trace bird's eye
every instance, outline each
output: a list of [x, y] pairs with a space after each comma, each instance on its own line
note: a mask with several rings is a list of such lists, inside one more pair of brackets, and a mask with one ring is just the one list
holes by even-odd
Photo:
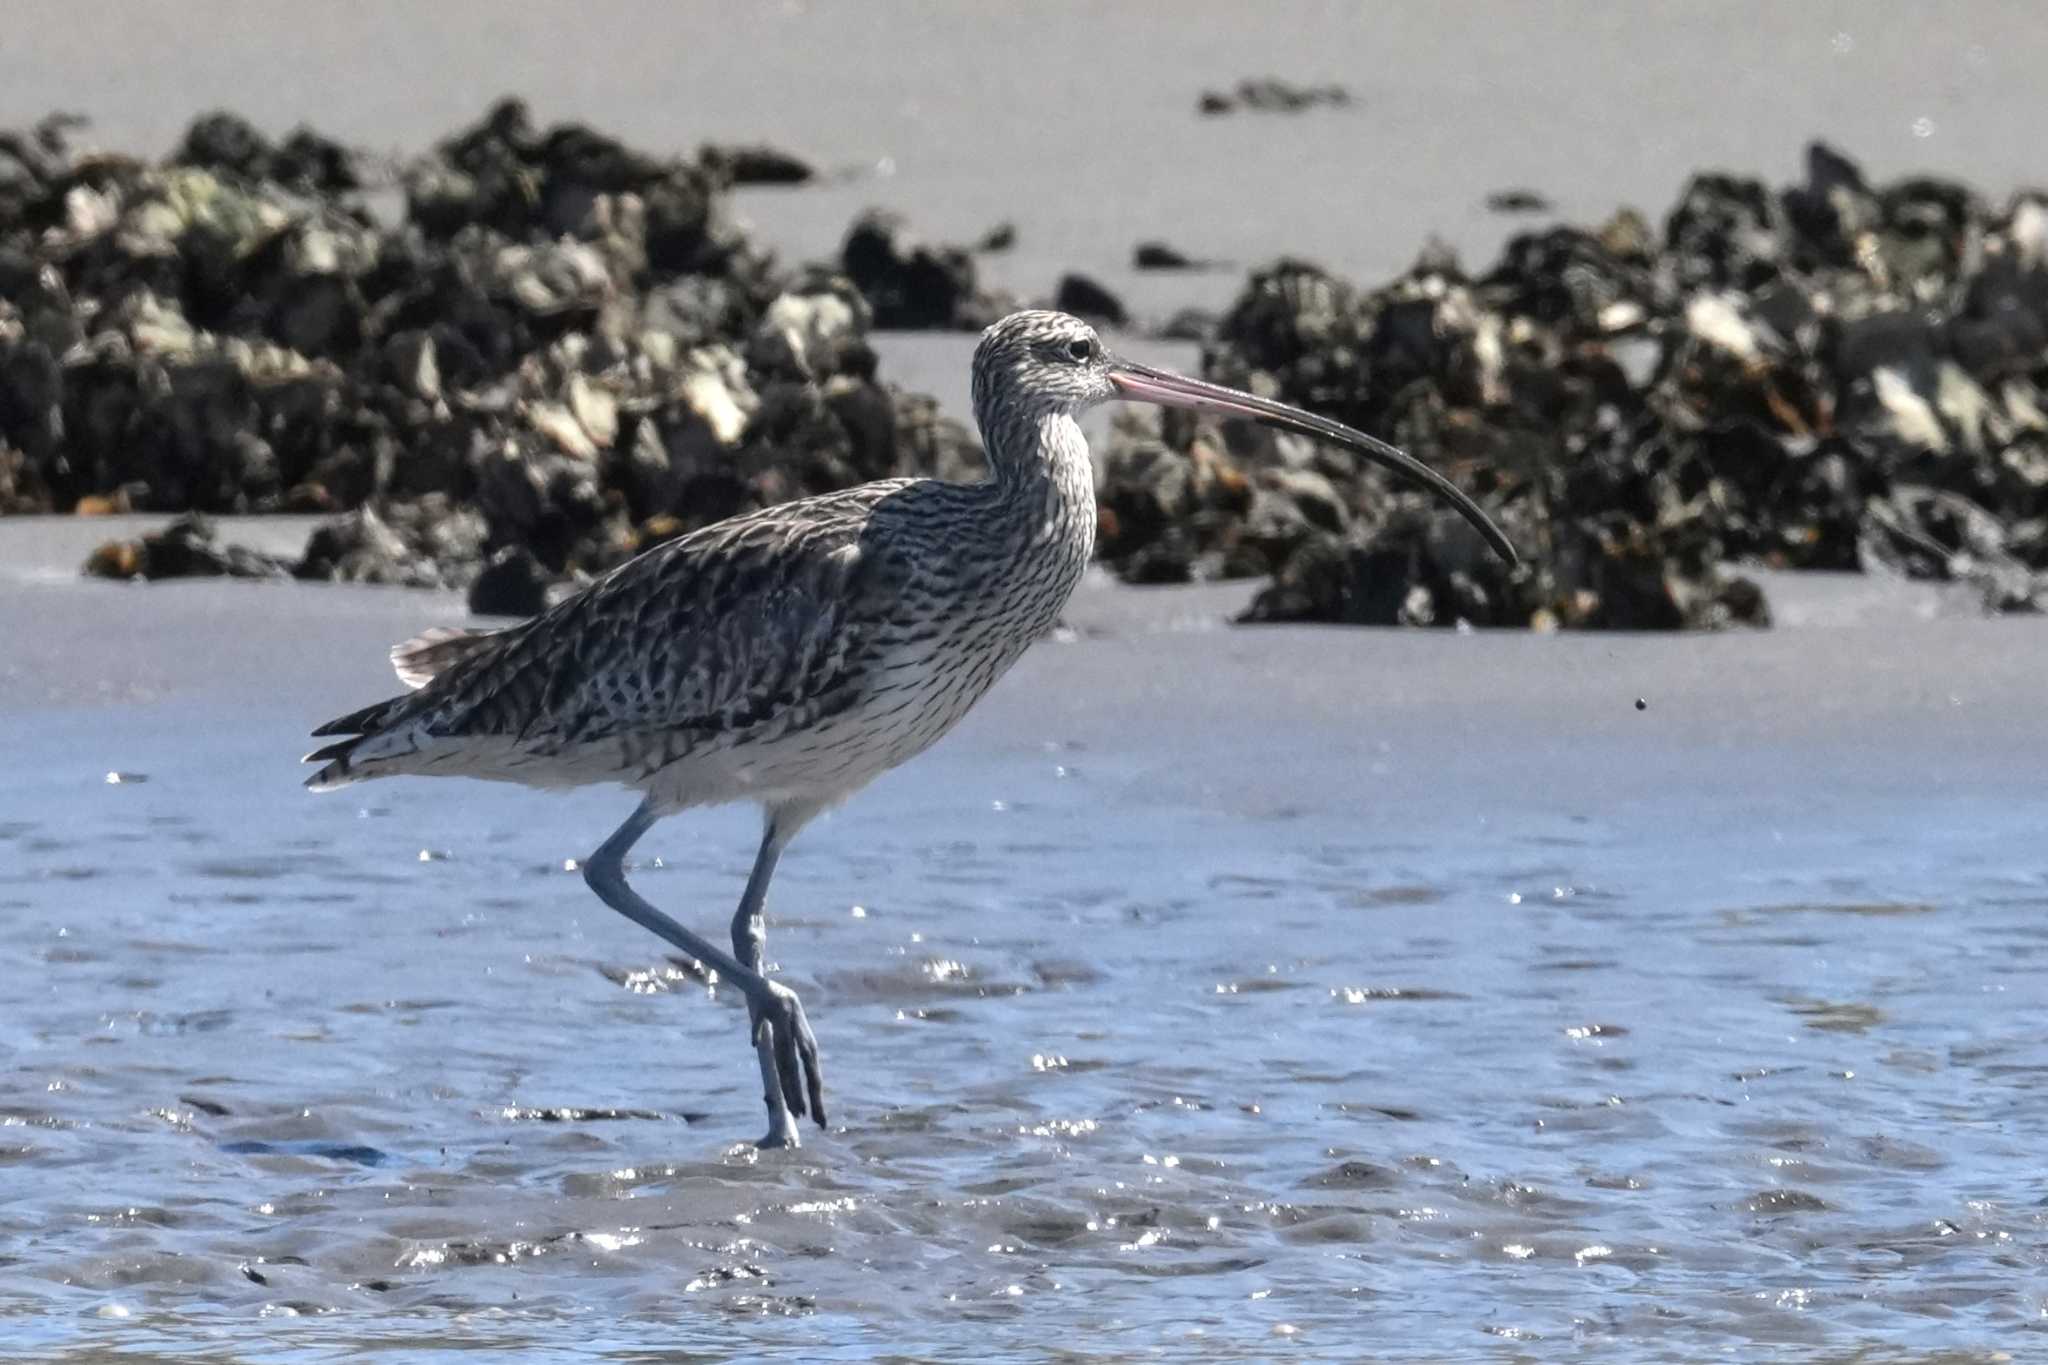
[[1095, 343], [1089, 338], [1077, 338], [1068, 344], [1067, 353], [1073, 361], [1085, 363], [1093, 359], [1095, 352]]

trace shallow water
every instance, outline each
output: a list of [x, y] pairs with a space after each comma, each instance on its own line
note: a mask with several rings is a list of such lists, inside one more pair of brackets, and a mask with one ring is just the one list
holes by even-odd
[[[2025, 1359], [2048, 1310], [2038, 1136], [2048, 1123], [2048, 875], [2038, 851], [2040, 735], [2025, 724], [2048, 633], [2021, 621], [1658, 641], [1213, 627], [1217, 595], [1085, 592], [1068, 638], [1037, 649], [954, 737], [804, 834], [772, 893], [770, 955], [805, 997], [824, 1046], [833, 1123], [796, 1154], [757, 1154], [758, 1090], [739, 1008], [593, 900], [572, 870], [629, 804], [452, 782], [384, 782], [317, 799], [293, 787], [306, 723], [384, 686], [375, 644], [450, 606], [427, 595], [206, 583], [127, 591], [28, 578], [0, 590], [0, 629], [72, 661], [68, 678], [11, 678], [0, 836], [0, 1349], [33, 1360], [206, 1345], [222, 1359], [283, 1360], [467, 1354], [646, 1359], [1237, 1359], [1285, 1354], [1334, 1359], [1967, 1359], [1996, 1346]], [[745, 873], [754, 820], [735, 809], [676, 818], [647, 837], [637, 879], [649, 897], [709, 930], [721, 926]], [[109, 700], [47, 704], [53, 680]]]

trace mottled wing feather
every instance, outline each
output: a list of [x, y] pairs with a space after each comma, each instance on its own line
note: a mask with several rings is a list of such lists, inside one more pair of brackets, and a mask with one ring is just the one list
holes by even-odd
[[581, 610], [564, 617], [560, 640], [550, 652], [547, 680], [517, 729], [522, 736], [580, 743], [626, 735], [680, 732], [706, 735], [747, 730], [819, 698], [839, 675], [854, 644], [849, 612], [862, 557], [859, 521], [843, 518], [824, 522], [750, 521], [663, 559], [652, 571], [608, 581], [580, 600]]
[[432, 737], [510, 736], [543, 750], [621, 737], [673, 736], [684, 741], [751, 729], [786, 717], [794, 722], [832, 710], [862, 641], [858, 605], [881, 568], [861, 537], [874, 504], [902, 485], [892, 480], [735, 518], [658, 547], [530, 622], [472, 642], [475, 650], [434, 675], [418, 692], [360, 711], [315, 733], [377, 733], [417, 723]]

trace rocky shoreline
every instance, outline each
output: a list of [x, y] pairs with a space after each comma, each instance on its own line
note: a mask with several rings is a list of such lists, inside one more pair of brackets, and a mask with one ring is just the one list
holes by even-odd
[[650, 544], [750, 507], [898, 473], [972, 477], [979, 444], [930, 400], [876, 383], [868, 301], [842, 275], [781, 270], [727, 222], [723, 201], [735, 156], [709, 152], [695, 161], [654, 159], [577, 124], [536, 129], [523, 105], [508, 100], [400, 172], [397, 221], [383, 222], [369, 206], [369, 179], [351, 153], [304, 131], [276, 147], [225, 114], [202, 119], [164, 165], [71, 151], [61, 122], [0, 146], [0, 511], [335, 511], [295, 565], [208, 550], [204, 525], [182, 525], [164, 545], [107, 548], [89, 567], [116, 575], [164, 567], [467, 588], [479, 612], [536, 610], [546, 587], [601, 572]]
[[1217, 429], [1135, 413], [1121, 417], [1102, 469], [1103, 557], [1127, 578], [1157, 582], [1216, 575], [1271, 575], [1249, 619], [1669, 629], [1766, 622], [1764, 594], [1721, 566], [1732, 559], [1783, 568], [1853, 569], [1974, 583], [1989, 610], [2040, 610], [2048, 588], [2048, 197], [2022, 193], [1996, 211], [1963, 185], [1921, 177], [1872, 188], [1848, 159], [1815, 144], [1804, 182], [1775, 192], [1754, 179], [1697, 175], [1658, 231], [1627, 209], [1593, 230], [1559, 226], [1517, 236], [1484, 274], [1430, 249], [1406, 276], [1371, 291], [1287, 260], [1253, 274], [1204, 354], [1207, 377], [1285, 398], [1381, 434], [1468, 486], [1524, 549], [1528, 563], [1511, 572], [1489, 558], [1461, 522], [1343, 453], [1263, 430]]
[[[850, 225], [839, 262], [789, 269], [731, 226], [724, 198], [734, 182], [801, 184], [811, 168], [773, 147], [705, 148], [693, 159], [653, 157], [575, 123], [542, 128], [512, 99], [409, 164], [386, 169], [308, 130], [274, 144], [231, 115], [208, 115], [162, 164], [76, 149], [67, 119], [0, 138], [0, 512], [329, 512], [297, 561], [222, 548], [203, 519], [95, 553], [87, 569], [116, 578], [228, 572], [462, 588], [477, 611], [519, 614], [658, 541], [751, 507], [892, 474], [979, 475], [979, 443], [930, 399], [882, 383], [868, 336], [881, 327], [972, 329], [1016, 305], [977, 286], [972, 259], [1009, 236], [1000, 227], [972, 249], [918, 243], [900, 218], [874, 211]], [[1153, 330], [1202, 335], [1208, 377], [1274, 394], [1391, 438], [1471, 489], [1525, 552], [1525, 566], [1504, 572], [1462, 526], [1343, 454], [1280, 434], [1125, 412], [1098, 457], [1102, 560], [1131, 582], [1269, 576], [1247, 619], [1666, 630], [1768, 622], [1765, 595], [1727, 561], [1969, 580], [1992, 609], [2038, 609], [2048, 585], [2048, 199], [2026, 193], [1995, 209], [1966, 187], [1924, 177], [1873, 188], [1847, 159], [1816, 145], [1803, 182], [1778, 191], [1727, 175], [1696, 176], [1659, 230], [1628, 210], [1598, 228], [1546, 227], [1517, 236], [1483, 274], [1432, 248], [1402, 279], [1368, 290], [1293, 260], [1258, 269], [1213, 328], [1187, 317]], [[1128, 323], [1114, 294], [1073, 276], [1057, 292], [1064, 305]], [[1193, 264], [1152, 242], [1140, 259]]]

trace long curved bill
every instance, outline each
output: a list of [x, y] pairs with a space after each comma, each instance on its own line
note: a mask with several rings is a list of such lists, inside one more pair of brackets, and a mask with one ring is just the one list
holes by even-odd
[[1398, 448], [1345, 425], [1281, 403], [1115, 357], [1109, 362], [1108, 377], [1121, 398], [1246, 418], [1354, 450], [1361, 455], [1420, 484], [1450, 503], [1510, 566], [1519, 562], [1515, 549], [1479, 506], [1451, 481]]

